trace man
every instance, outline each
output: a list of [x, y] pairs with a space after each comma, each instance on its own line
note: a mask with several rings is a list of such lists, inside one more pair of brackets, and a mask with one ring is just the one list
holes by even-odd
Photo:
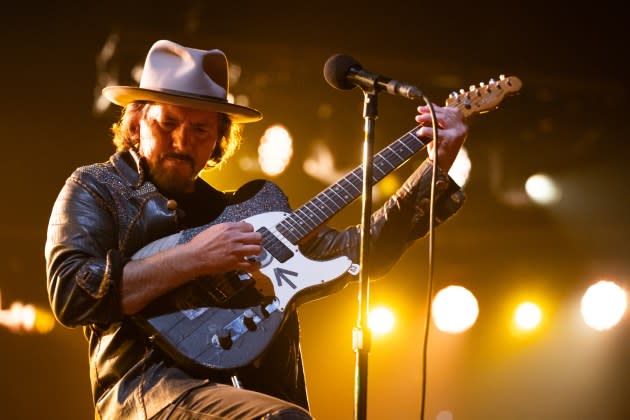
[[[104, 88], [104, 96], [124, 109], [121, 119], [113, 128], [117, 152], [106, 162], [78, 168], [67, 180], [52, 209], [45, 249], [49, 299], [58, 321], [68, 327], [83, 326], [89, 345], [90, 373], [96, 416], [105, 419], [187, 418], [228, 419], [309, 419], [299, 342], [298, 320], [295, 311], [287, 311], [285, 320], [266, 350], [245, 365], [230, 369], [196, 369], [183, 365], [152, 339], [140, 321], [154, 303], [171, 296], [198, 278], [213, 279], [232, 273], [231, 280], [244, 273], [259, 273], [269, 250], [264, 248], [264, 233], [243, 219], [255, 213], [288, 208], [286, 198], [273, 182], [255, 181], [234, 192], [218, 192], [197, 176], [202, 169], [222, 163], [238, 146], [238, 124], [258, 121], [262, 116], [257, 110], [228, 102], [228, 62], [221, 50], [198, 50], [161, 39], [149, 50], [139, 87], [115, 86]], [[371, 233], [372, 277], [383, 273], [398, 260], [406, 248], [416, 239], [427, 234], [432, 164], [428, 158], [372, 218]], [[468, 128], [459, 110], [435, 107], [440, 128], [439, 167], [436, 189], [436, 220], [442, 222], [456, 212], [463, 202], [463, 192], [446, 174], [466, 137]], [[304, 255], [322, 261], [345, 255], [356, 263], [359, 259], [360, 229], [355, 225], [340, 232], [321, 225], [298, 245]], [[257, 296], [250, 278], [226, 289], [216, 281], [221, 305], [230, 306], [242, 286], [245, 296]], [[139, 256], [145, 246], [180, 232], [194, 232], [188, 239]], [[423, 126], [417, 135], [432, 139], [431, 119], [426, 106], [421, 106], [415, 120]], [[212, 343], [209, 348], [229, 351], [230, 343]], [[226, 212], [243, 216], [224, 220]], [[232, 376], [239, 378], [241, 386], [232, 386]]]

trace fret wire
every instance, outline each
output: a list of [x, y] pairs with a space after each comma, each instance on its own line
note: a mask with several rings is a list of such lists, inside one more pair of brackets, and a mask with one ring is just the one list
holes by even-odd
[[[354, 183], [348, 178], [344, 178], [346, 179], [339, 181], [337, 185], [341, 186], [343, 190], [347, 192], [348, 194], [349, 189], [344, 186], [340, 184], [344, 183], [355, 190], [354, 195], [354, 199], [357, 196], [362, 192], [362, 188], [361, 188]], [[345, 202], [349, 201], [347, 197], [343, 197]], [[352, 199], [353, 194], [349, 193], [350, 199]], [[361, 177], [356, 176], [359, 178]]]
[[374, 174], [373, 179], [373, 183], [375, 183], [379, 180], [385, 177], [392, 170], [389, 168], [383, 168], [383, 166], [391, 166], [389, 161], [385, 159], [379, 159], [375, 161], [373, 170]]
[[277, 229], [275, 229], [279, 232], [286, 238], [291, 242], [294, 243], [298, 242], [304, 235], [298, 235], [289, 227], [285, 227], [285, 225], [287, 225], [291, 226], [291, 224], [289, 223], [284, 223], [290, 218], [294, 215], [293, 214], [290, 216], [282, 222], [277, 225]]
[[302, 220], [297, 213], [302, 211], [302, 207], [288, 216], [281, 222], [275, 228], [284, 235], [287, 236], [290, 234], [294, 237], [292, 241], [300, 239], [308, 233], [309, 233], [300, 222]]
[[411, 136], [411, 137], [419, 142], [421, 147], [424, 146], [426, 146], [426, 144], [422, 139], [418, 137], [415, 133], [416, 130], [414, 129], [406, 134], [407, 136]]
[[[303, 214], [304, 210], [304, 206], [303, 206], [291, 215], [290, 218], [295, 221], [292, 224], [295, 230], [299, 230], [301, 235], [304, 236], [308, 233], [311, 232], [305, 228], [304, 225], [304, 220], [298, 213], [302, 212]], [[283, 224], [286, 222], [282, 222]]]
[[[329, 188], [322, 193], [317, 196], [306, 205], [314, 205], [314, 201], [319, 201], [324, 204], [325, 207], [330, 210], [331, 208], [327, 203], [331, 203], [335, 205], [336, 208], [333, 210], [337, 211], [344, 207], [344, 205], [339, 205], [338, 202], [331, 197], [331, 194], [334, 194], [338, 197], [342, 199], [344, 203], [348, 203], [348, 197], [340, 195], [339, 191], [334, 188], [338, 187], [342, 190], [347, 194], [349, 193], [346, 188], [340, 184], [347, 180], [342, 180]], [[335, 213], [331, 211], [325, 212], [321, 207], [317, 206], [316, 209], [326, 214], [325, 220], [329, 218]], [[350, 194], [350, 200], [352, 197]]]
[[[316, 216], [320, 223], [323, 221], [320, 216], [316, 214], [311, 207], [312, 203], [312, 201], [307, 203], [297, 212], [295, 213], [299, 215], [300, 213], [304, 215], [307, 219], [312, 219]], [[302, 218], [302, 216], [299, 217]]]
[[[346, 177], [346, 179], [340, 181], [333, 186], [327, 190], [333, 193], [343, 201], [341, 202], [347, 203], [348, 201], [347, 197], [348, 193], [347, 189], [342, 186], [340, 182], [347, 182], [349, 181]], [[351, 173], [349, 176], [354, 174], [355, 173]], [[345, 192], [346, 196], [343, 195]]]
[[[362, 168], [359, 168], [351, 173], [348, 177], [348, 182], [353, 182], [349, 180], [350, 176], [354, 176], [356, 179], [360, 184], [362, 186], [362, 182], [363, 178], [362, 174], [363, 174]], [[359, 196], [362, 191], [362, 187], [361, 188], [357, 187], [355, 187], [359, 192]], [[355, 185], [354, 182], [353, 185]]]
[[[330, 199], [326, 203], [325, 198], [329, 198], [324, 193], [324, 197], [322, 198], [322, 194], [321, 194], [317, 196], [312, 200], [314, 201], [316, 200], [323, 204], [321, 205], [326, 208], [331, 215], [340, 210], [343, 206], [338, 205], [334, 200]], [[329, 206], [329, 203], [333, 205], [333, 207]], [[324, 211], [323, 208], [322, 211]]]
[[[304, 217], [301, 217], [299, 213], [305, 214], [307, 208], [312, 213], [315, 211], [308, 206], [312, 206], [312, 201], [303, 206], [278, 225], [280, 229], [280, 225], [292, 224], [296, 229], [299, 228], [303, 231], [303, 223], [296, 223], [296, 219], [299, 219], [300, 221], [304, 221]], [[338, 183], [330, 187], [318, 196], [323, 195], [328, 197], [330, 193], [333, 193], [346, 202], [347, 198], [342, 196], [336, 191], [335, 191], [334, 187], [337, 186], [343, 189]], [[309, 230], [305, 230], [300, 233], [304, 236], [311, 231]], [[320, 224], [326, 220], [319, 218]], [[287, 231], [292, 231], [292, 228], [287, 228]], [[317, 225], [313, 225], [312, 228], [319, 226]], [[326, 219], [333, 215], [331, 213]], [[335, 200], [329, 199], [333, 202]], [[296, 239], [301, 239], [301, 237]]]
[[327, 219], [326, 217], [322, 218], [318, 213], [317, 215], [317, 208], [313, 209], [313, 202], [311, 201], [304, 206], [304, 208], [308, 208], [308, 209], [311, 213], [314, 216], [318, 218], [319, 223], [313, 225], [312, 227], [315, 227], [322, 223]]
[[[363, 167], [359, 166], [345, 177], [322, 192], [309, 202], [290, 215], [277, 225], [277, 230], [294, 243], [300, 240], [314, 228], [325, 221], [356, 198], [362, 193], [363, 173]], [[374, 156], [373, 163], [373, 185], [426, 145], [415, 133], [419, 127], [415, 128], [406, 133], [393, 143]], [[311, 223], [313, 217], [318, 218], [318, 223]], [[310, 226], [310, 230], [304, 228]], [[322, 203], [319, 206], [316, 202]]]
[[[381, 171], [381, 177], [383, 177], [393, 169], [397, 166], [391, 164], [390, 160], [385, 158], [381, 158], [383, 159], [378, 159], [378, 161], [374, 166], [372, 171], [377, 170]], [[383, 164], [387, 164], [390, 168], [385, 170], [382, 169]]]
[[[409, 151], [411, 154], [412, 156], [415, 152], [415, 150], [409, 145], [406, 143], [410, 143], [414, 141], [414, 140], [418, 141], [420, 140], [416, 137], [412, 135], [410, 135], [410, 136], [404, 139], [404, 141], [401, 141], [401, 144], [405, 146]], [[419, 143], [423, 144], [422, 142]]]
[[390, 146], [388, 146], [387, 149], [391, 151], [395, 156], [399, 158], [400, 162], [402, 162], [402, 157]]
[[[382, 158], [384, 159], [379, 159], [378, 163], [374, 165], [373, 171], [372, 184], [375, 184], [383, 178], [397, 166], [391, 164], [390, 160], [386, 158]], [[382, 168], [383, 164], [387, 164], [391, 168]]]

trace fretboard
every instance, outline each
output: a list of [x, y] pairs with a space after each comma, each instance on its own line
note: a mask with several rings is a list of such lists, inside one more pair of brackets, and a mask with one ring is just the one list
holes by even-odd
[[[295, 244], [316, 228], [323, 224], [333, 216], [356, 199], [362, 194], [363, 176], [363, 165], [360, 165], [340, 180], [323, 191], [288, 216], [276, 226], [279, 233]], [[372, 186], [381, 180], [426, 146], [425, 142], [415, 135], [416, 131], [421, 127], [417, 126], [380, 151], [373, 159]]]

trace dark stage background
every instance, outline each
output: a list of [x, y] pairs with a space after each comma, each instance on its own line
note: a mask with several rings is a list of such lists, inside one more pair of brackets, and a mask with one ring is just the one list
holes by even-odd
[[[467, 148], [472, 161], [467, 203], [459, 214], [436, 232], [435, 289], [454, 283], [468, 287], [479, 299], [480, 315], [476, 325], [463, 335], [451, 336], [432, 330], [429, 345], [427, 419], [449, 420], [444, 411], [451, 411], [453, 419], [624, 419], [630, 417], [628, 356], [630, 349], [628, 316], [613, 330], [597, 333], [586, 328], [579, 318], [579, 300], [586, 287], [601, 277], [614, 280], [627, 289], [630, 281], [628, 234], [628, 141], [625, 13], [601, 1], [588, 6], [566, 5], [405, 1], [279, 5], [269, 2], [183, 1], [39, 2], [16, 3], [0, 17], [2, 47], [0, 116], [2, 129], [0, 171], [5, 191], [0, 209], [0, 287], [3, 309], [16, 300], [47, 308], [43, 250], [50, 207], [68, 174], [79, 165], [104, 160], [113, 152], [108, 129], [119, 113], [113, 106], [100, 113], [93, 108], [105, 75], [115, 76], [120, 84], [132, 83], [131, 68], [142, 63], [149, 46], [161, 37], [199, 48], [221, 48], [242, 71], [233, 93], [248, 95], [250, 104], [264, 112], [264, 121], [244, 128], [245, 142], [231, 166], [207, 176], [219, 188], [235, 188], [262, 173], [238, 170], [238, 159], [255, 155], [258, 139], [268, 124], [283, 123], [293, 135], [296, 152], [286, 172], [275, 178], [297, 207], [328, 186], [304, 173], [302, 163], [321, 142], [333, 151], [337, 168], [353, 168], [360, 163], [362, 144], [362, 96], [359, 90], [340, 92], [326, 84], [321, 74], [326, 59], [339, 51], [355, 57], [366, 69], [420, 86], [435, 103], [442, 103], [450, 91], [506, 74], [519, 77], [524, 84], [520, 95], [505, 100], [497, 111], [472, 119]], [[80, 330], [57, 326], [48, 335], [14, 334], [0, 327], [0, 419], [80, 419], [93, 418], [87, 360], [87, 346]], [[375, 340], [370, 356], [368, 416], [369, 420], [419, 418], [422, 333], [426, 307], [427, 240], [413, 246], [392, 272], [371, 287], [371, 302], [394, 305], [398, 317], [394, 334]], [[351, 285], [341, 292], [300, 308], [308, 385], [314, 415], [321, 420], [352, 418], [354, 357], [350, 336], [356, 317], [356, 287]], [[380, 98], [376, 137], [377, 151], [414, 126], [415, 103], [383, 94]], [[512, 335], [508, 328], [511, 304], [522, 296], [545, 299], [545, 327], [531, 338]], [[561, 202], [551, 208], [514, 204], [523, 194], [523, 180], [539, 171], [558, 177], [564, 189]], [[337, 227], [359, 222], [360, 207], [353, 204], [332, 222]], [[113, 58], [101, 66], [96, 59], [107, 40], [119, 39]], [[421, 155], [396, 172], [400, 181], [419, 163]]]

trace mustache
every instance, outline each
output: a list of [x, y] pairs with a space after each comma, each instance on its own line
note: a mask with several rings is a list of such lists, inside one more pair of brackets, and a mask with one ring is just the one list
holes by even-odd
[[189, 162], [193, 167], [194, 165], [194, 161], [193, 157], [189, 155], [184, 153], [174, 152], [167, 152], [165, 153], [164, 153], [160, 156], [159, 161], [162, 162], [167, 159], [177, 159]]

